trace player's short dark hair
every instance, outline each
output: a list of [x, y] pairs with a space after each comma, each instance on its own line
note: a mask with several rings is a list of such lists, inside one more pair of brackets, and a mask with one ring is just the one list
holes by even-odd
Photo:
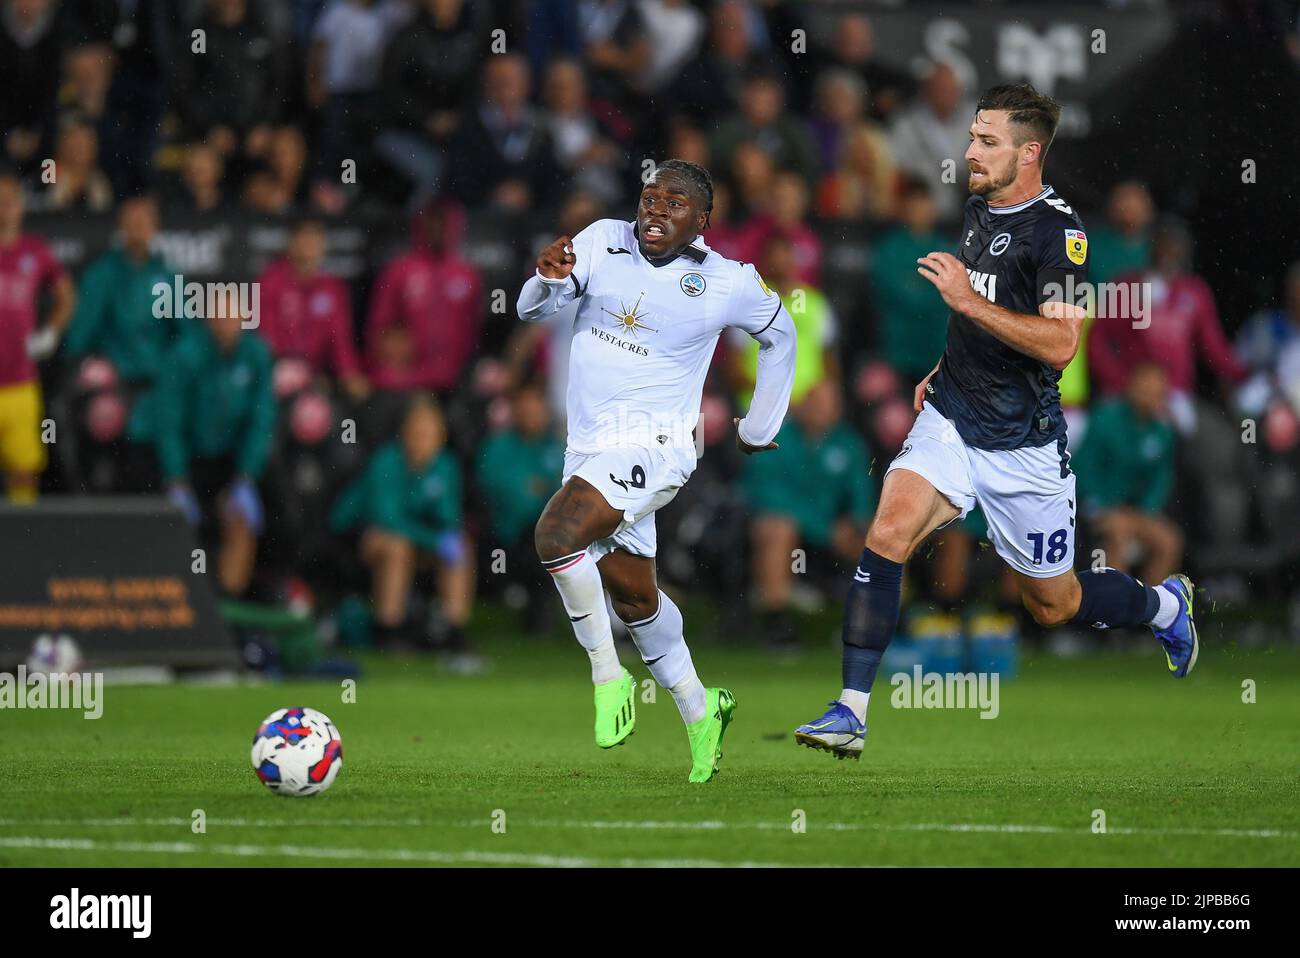
[[985, 91], [976, 106], [976, 112], [988, 110], [1006, 111], [1017, 136], [1017, 147], [1033, 139], [1041, 144], [1039, 161], [1040, 167], [1055, 136], [1061, 113], [1061, 106], [1055, 99], [1038, 91], [1029, 82], [994, 86]]
[[697, 164], [679, 159], [669, 159], [658, 165], [656, 173], [674, 173], [687, 180], [699, 196], [702, 207], [706, 213], [712, 211], [714, 191], [712, 179], [708, 170]]

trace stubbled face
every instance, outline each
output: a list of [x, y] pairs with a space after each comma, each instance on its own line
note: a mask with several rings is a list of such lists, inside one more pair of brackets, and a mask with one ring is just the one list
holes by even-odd
[[644, 187], [640, 198], [637, 220], [640, 251], [649, 258], [658, 259], [680, 250], [691, 242], [703, 228], [706, 216], [691, 185], [684, 177], [672, 172], [657, 172]]
[[979, 110], [969, 129], [970, 143], [965, 155], [969, 170], [968, 188], [972, 194], [986, 196], [1010, 186], [1015, 180], [1018, 172], [1021, 147], [1016, 147], [1007, 111]]

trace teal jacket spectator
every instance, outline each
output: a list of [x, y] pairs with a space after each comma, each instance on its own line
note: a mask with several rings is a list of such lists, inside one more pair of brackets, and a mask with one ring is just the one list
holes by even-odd
[[1090, 280], [1095, 283], [1109, 282], [1126, 273], [1143, 270], [1150, 262], [1150, 237], [1146, 234], [1126, 235], [1104, 225], [1096, 228], [1091, 232], [1088, 251]]
[[786, 421], [775, 440], [779, 448], [748, 456], [742, 476], [742, 489], [746, 502], [755, 514], [777, 514], [789, 517], [798, 525], [802, 537], [820, 548], [830, 545], [836, 520], [846, 516], [858, 524], [865, 524], [874, 509], [877, 495], [875, 482], [869, 474], [870, 458], [866, 444], [852, 427], [840, 420], [819, 437], [811, 437], [796, 419]]
[[422, 470], [411, 471], [399, 440], [393, 440], [379, 447], [372, 455], [364, 470], [344, 490], [336, 501], [330, 517], [331, 529], [336, 532], [362, 531], [372, 526], [406, 537], [420, 550], [441, 554], [449, 534], [458, 534], [462, 527], [462, 478], [460, 464], [454, 453], [443, 448]]
[[1168, 501], [1175, 477], [1175, 436], [1170, 426], [1159, 419], [1140, 416], [1127, 397], [1118, 397], [1097, 404], [1093, 409], [1086, 434], [1080, 448], [1071, 458], [1071, 466], [1078, 478], [1078, 495], [1086, 511], [1100, 511], [1122, 507], [1131, 507], [1150, 514], [1162, 512]]
[[911, 382], [919, 381], [935, 367], [946, 345], [948, 309], [929, 282], [917, 273], [916, 260], [932, 251], [950, 249], [952, 239], [935, 229], [936, 207], [928, 189], [920, 183], [907, 183], [900, 202], [902, 224], [887, 231], [877, 244], [871, 275], [875, 304], [882, 322], [882, 350], [889, 364]]
[[93, 261], [85, 270], [80, 280], [76, 310], [64, 340], [65, 355], [73, 361], [92, 354], [106, 357], [112, 362], [121, 380], [152, 384], [162, 370], [168, 350], [175, 341], [181, 324], [196, 321], [155, 317], [155, 284], [165, 284], [170, 305], [174, 276], [160, 255], [151, 254], [142, 261], [133, 260], [123, 249], [111, 249]]
[[528, 536], [549, 499], [559, 487], [564, 458], [564, 444], [550, 432], [531, 438], [512, 428], [495, 433], [484, 442], [478, 453], [477, 478], [487, 510], [486, 514], [491, 530], [498, 541], [513, 546]]
[[203, 320], [191, 320], [194, 325], [181, 336], [167, 354], [158, 383], [133, 416], [130, 435], [134, 440], [153, 439], [165, 481], [171, 482], [185, 478], [193, 457], [233, 456], [237, 473], [253, 480], [261, 478], [276, 432], [276, 408], [272, 379], [272, 363], [268, 347], [255, 333], [241, 330], [229, 350], [223, 350]]

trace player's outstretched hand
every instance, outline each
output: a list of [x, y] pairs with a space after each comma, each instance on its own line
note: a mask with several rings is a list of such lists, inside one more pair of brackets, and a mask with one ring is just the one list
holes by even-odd
[[965, 266], [952, 254], [944, 252], [933, 252], [917, 260], [919, 273], [933, 284], [940, 293], [946, 305], [958, 312], [965, 312], [963, 306], [967, 305], [973, 293]]
[[739, 449], [748, 456], [761, 451], [779, 448], [779, 445], [774, 441], [762, 446], [751, 445], [745, 442], [741, 437], [739, 431], [739, 427], [740, 419], [733, 417], [733, 423], [737, 430], [736, 438]]
[[576, 264], [576, 259], [572, 247], [572, 240], [567, 236], [560, 236], [543, 250], [537, 259], [537, 267], [542, 276], [552, 279], [563, 279], [568, 277]]

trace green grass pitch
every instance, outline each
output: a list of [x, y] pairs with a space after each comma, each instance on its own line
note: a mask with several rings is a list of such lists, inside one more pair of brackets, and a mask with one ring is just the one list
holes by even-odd
[[[871, 705], [867, 751], [858, 764], [794, 745], [792, 727], [814, 716], [838, 688], [838, 652], [821, 642], [796, 664], [780, 664], [759, 650], [704, 643], [694, 650], [701, 677], [734, 690], [739, 703], [720, 776], [706, 786], [687, 786], [689, 759], [682, 723], [668, 694], [638, 705], [638, 730], [625, 746], [604, 753], [593, 745], [586, 658], [570, 640], [525, 641], [502, 632], [487, 647], [496, 669], [481, 679], [440, 675], [430, 660], [367, 657], [354, 704], [343, 704], [337, 682], [228, 687], [107, 687], [102, 720], [54, 711], [0, 711], [0, 866], [472, 865], [1225, 866], [1300, 866], [1300, 653], [1206, 645], [1196, 672], [1185, 682], [1169, 679], [1159, 650], [1073, 659], [1026, 656], [1018, 679], [1002, 684], [1000, 717], [982, 721], [975, 711], [894, 710], [883, 674]], [[331, 791], [308, 800], [276, 797], [257, 782], [247, 756], [253, 730], [266, 713], [289, 704], [315, 707], [332, 716], [344, 738], [344, 766]], [[1241, 701], [1245, 679], [1256, 682], [1257, 703]], [[1104, 811], [1106, 833], [1094, 832], [1095, 810]], [[192, 827], [196, 809], [206, 818], [204, 832]]]

